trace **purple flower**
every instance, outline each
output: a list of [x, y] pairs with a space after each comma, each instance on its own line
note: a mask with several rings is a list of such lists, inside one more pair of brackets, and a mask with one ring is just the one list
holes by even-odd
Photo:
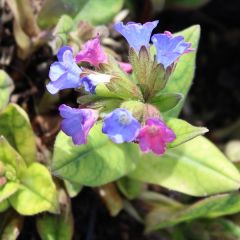
[[151, 22], [148, 22], [144, 24], [143, 25], [138, 23], [130, 22], [125, 25], [121, 22], [115, 24], [115, 30], [122, 34], [128, 42], [130, 46], [130, 47], [134, 48], [136, 52], [139, 52], [142, 46], [148, 47], [149, 45], [149, 41], [153, 30], [157, 25], [159, 21], [155, 21]]
[[147, 152], [151, 151], [158, 155], [162, 155], [165, 152], [167, 143], [169, 143], [175, 140], [176, 136], [172, 130], [166, 126], [166, 125], [162, 120], [155, 118], [151, 118], [146, 121], [146, 125], [143, 126], [140, 131], [138, 136], [137, 137], [137, 141], [139, 141], [139, 144], [140, 148], [143, 152]]
[[104, 74], [98, 73], [93, 73], [84, 77], [82, 80], [83, 85], [86, 91], [91, 93], [94, 94], [95, 94], [95, 90], [97, 85], [102, 83], [106, 83], [110, 82], [111, 76], [111, 75]]
[[98, 67], [100, 63], [107, 63], [107, 57], [102, 48], [100, 44], [100, 41], [98, 36], [97, 38], [87, 41], [84, 45], [82, 50], [76, 55], [76, 61], [79, 62], [87, 62], [94, 66]]
[[80, 73], [82, 72], [82, 71], [75, 62], [73, 55], [73, 51], [71, 47], [67, 46], [63, 46], [59, 51], [57, 55], [58, 61], [53, 63], [50, 67], [49, 77], [51, 81], [46, 86], [48, 91], [52, 94], [56, 94], [59, 90], [71, 88], [75, 88], [80, 87], [81, 83]]
[[72, 137], [74, 144], [78, 145], [87, 143], [87, 136], [89, 131], [95, 123], [97, 120], [98, 116], [97, 111], [90, 109], [84, 109], [72, 108], [64, 104], [61, 104], [59, 108], [60, 114], [63, 119], [61, 124], [61, 128], [63, 132], [67, 135]]
[[128, 110], [120, 108], [117, 108], [112, 112], [105, 117], [103, 125], [102, 132], [108, 135], [108, 136], [112, 141], [116, 143], [131, 142], [135, 139], [138, 134], [139, 130], [141, 126], [140, 124], [132, 115]]
[[174, 37], [170, 32], [166, 31], [165, 30], [164, 34], [154, 34], [151, 39], [157, 51], [157, 62], [163, 64], [163, 65], [165, 69], [176, 61], [177, 61], [179, 57], [185, 53], [187, 53], [192, 51], [194, 50], [190, 48], [191, 44], [192, 43], [185, 42], [183, 37], [182, 36], [178, 36]]

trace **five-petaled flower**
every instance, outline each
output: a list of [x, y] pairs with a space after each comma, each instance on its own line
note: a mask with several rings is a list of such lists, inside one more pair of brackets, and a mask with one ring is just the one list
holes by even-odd
[[187, 53], [192, 51], [194, 50], [190, 48], [192, 44], [184, 41], [184, 37], [180, 36], [178, 36], [174, 37], [170, 32], [166, 31], [162, 34], [154, 34], [151, 39], [156, 49], [157, 53], [157, 62], [163, 64], [163, 65], [165, 69], [176, 61], [177, 61], [179, 57], [185, 53]]
[[78, 145], [87, 143], [87, 138], [89, 131], [93, 126], [97, 120], [98, 116], [98, 114], [96, 110], [88, 109], [84, 109], [72, 108], [64, 104], [61, 104], [59, 108], [60, 114], [63, 119], [61, 124], [61, 128], [63, 132], [67, 135], [72, 137], [74, 144]]
[[167, 144], [175, 140], [176, 136], [172, 130], [166, 126], [166, 125], [162, 120], [154, 118], [151, 118], [147, 119], [146, 124], [141, 128], [136, 140], [139, 142], [140, 149], [144, 152], [149, 152], [151, 151], [158, 155], [162, 155], [165, 152]]
[[115, 24], [115, 30], [122, 34], [128, 42], [130, 46], [130, 47], [134, 48], [137, 53], [139, 52], [142, 46], [148, 47], [152, 31], [157, 25], [159, 21], [155, 21], [151, 22], [148, 22], [142, 25], [143, 24], [138, 23], [130, 22], [125, 25], [121, 22]]
[[130, 142], [134, 141], [138, 134], [141, 126], [139, 122], [132, 115], [127, 109], [119, 108], [117, 108], [109, 114], [105, 116], [103, 123], [103, 125], [102, 132], [108, 135], [108, 136], [113, 142], [117, 143]]
[[80, 75], [82, 71], [80, 67], [77, 65], [73, 56], [73, 52], [72, 48], [68, 46], [64, 46], [59, 50], [57, 55], [58, 61], [53, 63], [50, 67], [49, 77], [51, 81], [46, 86], [48, 90], [51, 94], [55, 94], [59, 92], [60, 90], [64, 89], [73, 88], [77, 88], [81, 86], [81, 80]]

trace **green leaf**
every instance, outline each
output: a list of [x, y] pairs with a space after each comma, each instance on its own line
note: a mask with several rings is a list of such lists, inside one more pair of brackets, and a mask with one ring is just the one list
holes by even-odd
[[138, 158], [139, 151], [137, 145], [132, 143], [122, 144], [118, 145], [109, 140], [107, 136], [102, 133], [101, 128], [101, 124], [96, 124], [90, 131], [88, 138], [88, 144], [77, 146], [73, 144], [71, 138], [67, 136], [62, 132], [59, 133], [55, 142], [52, 166], [53, 174], [69, 181], [89, 186], [98, 186], [115, 180], [125, 175], [136, 167], [136, 162]]
[[7, 199], [16, 192], [19, 188], [19, 184], [14, 182], [10, 182], [6, 183], [3, 187], [2, 185], [2, 188], [0, 188], [0, 203]]
[[67, 196], [65, 192], [61, 189], [59, 192], [59, 200], [61, 207], [61, 211], [60, 215], [45, 214], [37, 218], [37, 229], [39, 234], [41, 238], [41, 240], [71, 240], [73, 236], [73, 216], [72, 216], [70, 200]]
[[57, 194], [56, 187], [50, 174], [46, 167], [41, 164], [37, 163], [33, 163], [27, 168], [21, 178], [19, 183], [21, 188], [13, 195], [9, 199], [11, 204], [17, 212], [23, 215], [33, 215], [44, 211], [48, 211], [56, 213], [58, 210]]
[[124, 2], [124, 0], [100, 0], [102, 1], [96, 0], [87, 0], [83, 6], [81, 10], [76, 16], [74, 20], [76, 24], [77, 23], [81, 20], [87, 21], [94, 25], [99, 25], [108, 23], [112, 21], [116, 14], [120, 11], [123, 6]]
[[5, 108], [9, 101], [10, 96], [14, 88], [13, 82], [12, 80], [6, 72], [2, 70], [0, 70], [0, 93], [1, 91], [0, 98], [0, 111], [4, 108]]
[[131, 179], [127, 177], [123, 177], [117, 181], [117, 185], [120, 190], [124, 196], [131, 200], [132, 199], [136, 198], [141, 192], [143, 189], [143, 183], [139, 181], [132, 179]]
[[[196, 51], [181, 56], [177, 64], [176, 68], [168, 81], [166, 86], [164, 90], [162, 91], [165, 93], [170, 93], [177, 92], [182, 94], [186, 98], [188, 92], [192, 83], [193, 77], [194, 77], [195, 67], [195, 62], [197, 49], [200, 35], [200, 27], [199, 25], [195, 25], [193, 26], [188, 28], [182, 31], [175, 34], [173, 34], [177, 36], [179, 35], [184, 36], [185, 41], [190, 42], [192, 43], [192, 47], [196, 49]], [[166, 115], [168, 117], [174, 117], [178, 116], [183, 106], [184, 101], [180, 101], [182, 102], [175, 108], [169, 111]]]
[[183, 97], [183, 95], [178, 93], [164, 93], [152, 98], [150, 102], [152, 104], [158, 108], [161, 113], [164, 112], [168, 111], [176, 107], [182, 99]]
[[166, 122], [169, 128], [171, 128], [176, 135], [176, 139], [172, 142], [168, 144], [168, 147], [175, 147], [188, 141], [200, 135], [202, 135], [207, 132], [208, 132], [208, 129], [203, 127], [196, 127], [190, 124], [183, 120], [174, 118], [171, 118]]
[[66, 180], [64, 180], [64, 184], [67, 192], [68, 194], [71, 198], [76, 197], [83, 188], [84, 187], [80, 184], [73, 183]]
[[7, 200], [2, 201], [4, 202], [0, 202], [0, 213], [4, 212], [5, 211], [9, 208], [9, 204]]
[[[62, 15], [66, 14], [70, 16], [74, 16], [81, 10], [84, 5], [88, 0], [46, 0], [38, 16], [38, 23], [41, 28], [47, 28], [52, 27], [58, 23], [59, 19]], [[69, 21], [66, 21], [66, 27], [69, 23]]]
[[54, 30], [53, 35], [54, 36], [60, 40], [60, 44], [58, 44], [58, 47], [61, 47], [62, 45], [66, 45], [68, 41], [69, 35], [69, 34], [74, 28], [74, 24], [73, 20], [70, 16], [66, 15], [62, 15], [57, 24]]
[[212, 143], [202, 136], [200, 136], [192, 140], [173, 149], [169, 149], [162, 157], [157, 156], [153, 154], [145, 154], [141, 155], [140, 160], [135, 170], [131, 172], [130, 177], [145, 182], [160, 185], [164, 187], [194, 196], [205, 196], [213, 194], [236, 190], [240, 187], [240, 175], [238, 171], [234, 166]]
[[158, 229], [163, 228], [177, 224], [181, 222], [192, 220], [198, 218], [214, 218], [222, 216], [236, 213], [240, 211], [240, 194], [235, 192], [236, 193], [218, 195], [207, 198], [189, 206], [185, 206], [185, 207], [179, 210], [163, 215], [161, 213], [161, 205], [160, 208], [156, 208], [151, 212], [150, 212], [146, 218], [146, 223], [147, 231], [150, 231]]
[[36, 161], [36, 148], [35, 137], [28, 117], [26, 112], [22, 108], [15, 104], [9, 104], [7, 108], [0, 114], [0, 135], [3, 135], [15, 149], [19, 152], [26, 162], [28, 164], [32, 163], [32, 162]]
[[8, 142], [5, 138], [1, 136], [0, 139], [0, 160], [3, 164], [3, 172], [2, 174], [8, 179], [6, 180], [14, 181], [17, 179], [21, 178], [21, 177], [23, 173], [26, 168], [26, 165], [23, 159], [18, 153]]

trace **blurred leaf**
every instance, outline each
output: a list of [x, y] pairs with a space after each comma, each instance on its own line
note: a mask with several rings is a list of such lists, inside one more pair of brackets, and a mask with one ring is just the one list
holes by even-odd
[[[57, 24], [57, 23], [62, 15], [66, 14], [70, 16], [74, 16], [81, 10], [88, 0], [46, 0], [38, 16], [38, 23], [41, 28], [48, 28], [52, 27]], [[67, 20], [65, 27], [66, 26], [70, 23]]]
[[173, 149], [168, 149], [166, 153], [161, 158], [153, 154], [142, 154], [140, 157], [140, 161], [134, 171], [130, 173], [130, 177], [142, 181], [149, 183], [157, 184], [173, 190], [195, 196], [206, 196], [212, 194], [220, 193], [239, 189], [240, 183], [240, 175], [238, 171], [230, 161], [209, 141], [205, 138], [200, 136]]
[[7, 199], [16, 192], [19, 188], [19, 184], [14, 182], [8, 182], [0, 188], [0, 203]]
[[[211, 0], [166, 0], [166, 7], [169, 8], [174, 8], [189, 9], [193, 9], [198, 8], [209, 2]], [[161, 1], [163, 0], [159, 0], [157, 1]]]
[[76, 16], [74, 20], [76, 24], [77, 23], [81, 20], [87, 21], [94, 25], [98, 25], [105, 24], [111, 22], [117, 13], [122, 9], [124, 2], [124, 0], [100, 0], [102, 1], [96, 0], [86, 0], [85, 3], [81, 9], [81, 10]]
[[30, 1], [28, 0], [6, 0], [7, 3], [14, 17], [13, 28], [13, 29], [15, 40], [19, 49], [18, 50], [18, 57], [22, 59], [26, 59], [27, 57], [31, 52], [33, 48], [32, 45], [31, 37], [36, 37], [39, 33], [39, 29], [36, 23], [35, 18], [35, 17], [32, 10]]
[[0, 239], [3, 240], [16, 240], [18, 237], [21, 231], [23, 224], [24, 219], [23, 216], [17, 215], [17, 214], [12, 212], [8, 212], [1, 218], [0, 227]]
[[74, 24], [73, 20], [70, 16], [66, 15], [62, 15], [57, 23], [57, 24], [53, 32], [54, 39], [53, 42], [55, 43], [51, 43], [51, 45], [53, 48], [53, 52], [57, 52], [60, 47], [68, 44], [70, 33], [74, 28]]
[[123, 177], [117, 181], [117, 185], [119, 189], [125, 197], [126, 197], [131, 200], [132, 199], [136, 198], [141, 192], [143, 189], [143, 183], [139, 181], [132, 179], [131, 179], [127, 177]]
[[146, 225], [147, 231], [163, 228], [177, 224], [181, 222], [187, 221], [198, 218], [215, 218], [221, 216], [228, 215], [239, 212], [240, 208], [240, 194], [235, 192], [236, 193], [218, 195], [207, 198], [189, 206], [172, 213], [173, 214], [163, 216], [161, 213], [161, 209], [154, 209], [154, 215], [152, 211], [146, 218]]
[[183, 95], [178, 93], [168, 93], [164, 94], [164, 93], [152, 98], [150, 102], [152, 104], [158, 108], [161, 113], [164, 112], [171, 110], [171, 109], [176, 107], [179, 103], [183, 97]]
[[194, 126], [183, 120], [175, 118], [172, 118], [166, 121], [166, 122], [169, 128], [171, 128], [176, 135], [176, 139], [172, 142], [168, 144], [168, 147], [172, 148], [184, 143], [200, 135], [202, 135], [207, 132], [208, 132], [208, 129], [203, 127], [198, 127]]
[[18, 153], [8, 142], [5, 138], [1, 136], [0, 139], [0, 161], [3, 163], [4, 173], [3, 175], [6, 176], [7, 180], [14, 181], [20, 178], [21, 178], [22, 175], [26, 167], [25, 161], [23, 159]]
[[77, 146], [73, 144], [71, 138], [67, 136], [62, 132], [59, 133], [56, 139], [53, 158], [52, 167], [53, 174], [69, 181], [89, 186], [97, 186], [102, 185], [120, 178], [135, 168], [139, 152], [137, 145], [132, 143], [122, 144], [117, 145], [109, 140], [108, 137], [101, 132], [101, 124], [96, 124], [90, 131], [88, 138], [88, 144]]
[[9, 104], [7, 108], [0, 114], [0, 135], [3, 135], [15, 149], [19, 152], [26, 162], [28, 164], [32, 163], [32, 162], [36, 161], [36, 153], [37, 155], [36, 148], [35, 137], [28, 117], [26, 112], [22, 108], [15, 104]]
[[71, 198], [75, 197], [79, 194], [83, 187], [81, 184], [73, 183], [66, 180], [64, 180], [64, 184], [66, 188], [66, 190], [68, 194]]
[[4, 108], [5, 108], [9, 101], [10, 96], [14, 88], [13, 82], [12, 80], [6, 72], [2, 70], [0, 70], [0, 111]]
[[58, 210], [57, 194], [56, 187], [50, 174], [46, 167], [41, 164], [37, 163], [33, 163], [26, 169], [20, 180], [20, 189], [13, 195], [9, 199], [11, 204], [17, 212], [23, 215], [33, 215], [44, 211], [48, 211], [56, 213]]
[[122, 199], [117, 190], [115, 184], [111, 183], [104, 185], [99, 187], [96, 189], [101, 199], [104, 203], [108, 210], [111, 216], [117, 216], [120, 211], [121, 211], [123, 207], [123, 203]]
[[58, 21], [61, 15], [66, 14], [75, 17], [74, 21], [76, 25], [82, 20], [87, 21], [95, 25], [105, 24], [111, 21], [114, 17], [121, 9], [123, 5], [124, 0], [76, 0], [46, 0], [46, 1], [38, 17], [38, 22], [41, 28], [46, 28], [53, 27]]
[[[175, 34], [173, 34], [177, 36], [179, 35], [184, 36], [185, 41], [190, 42], [192, 43], [192, 47], [196, 49], [196, 51], [191, 53], [186, 54], [180, 57], [180, 58], [177, 64], [176, 68], [168, 81], [166, 86], [164, 90], [162, 91], [165, 93], [171, 93], [175, 92], [180, 93], [186, 98], [188, 92], [193, 80], [195, 69], [195, 62], [197, 49], [200, 35], [200, 27], [199, 25], [195, 25], [193, 26], [188, 28], [182, 31]], [[181, 101], [178, 105], [178, 106], [166, 113], [165, 117], [174, 117], [178, 116], [183, 106], [184, 101]]]
[[37, 219], [37, 229], [40, 236], [42, 240], [71, 240], [73, 236], [73, 218], [71, 210], [71, 204], [70, 200], [64, 190], [61, 189], [59, 192], [59, 200], [61, 209], [61, 213], [57, 215], [47, 214], [46, 213], [41, 216], [40, 215]]
[[4, 212], [5, 211], [9, 208], [9, 204], [7, 200], [2, 201], [4, 202], [0, 202], [0, 213]]
[[229, 142], [228, 142], [225, 148], [225, 152], [228, 158], [233, 162], [240, 162], [240, 140], [233, 140]]

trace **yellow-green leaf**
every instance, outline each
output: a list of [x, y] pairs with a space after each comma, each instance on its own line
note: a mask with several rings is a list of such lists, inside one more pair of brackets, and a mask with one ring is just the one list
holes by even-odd
[[13, 195], [9, 199], [11, 204], [17, 212], [23, 215], [33, 215], [44, 211], [48, 211], [56, 213], [58, 210], [57, 192], [56, 187], [50, 174], [47, 168], [41, 164], [37, 163], [33, 163], [27, 168], [21, 178], [19, 183], [21, 188]]
[[107, 136], [102, 133], [101, 128], [101, 124], [96, 124], [90, 131], [88, 138], [88, 144], [77, 146], [73, 144], [71, 138], [67, 136], [61, 131], [58, 136], [55, 143], [52, 167], [53, 174], [69, 181], [89, 186], [99, 186], [118, 179], [135, 169], [139, 154], [138, 146], [132, 143], [122, 144], [116, 144], [109, 140]]
[[7, 108], [0, 114], [0, 135], [3, 135], [8, 141], [21, 155], [25, 161], [28, 165], [36, 160], [36, 146], [34, 134], [26, 112], [19, 106], [15, 104], [9, 104]]
[[130, 177], [142, 181], [149, 183], [157, 184], [173, 190], [195, 196], [205, 196], [239, 189], [240, 185], [240, 176], [239, 172], [236, 168], [210, 141], [203, 137], [200, 136], [173, 149], [168, 149], [164, 156], [160, 157], [153, 154], [142, 154], [136, 169], [130, 173]]

